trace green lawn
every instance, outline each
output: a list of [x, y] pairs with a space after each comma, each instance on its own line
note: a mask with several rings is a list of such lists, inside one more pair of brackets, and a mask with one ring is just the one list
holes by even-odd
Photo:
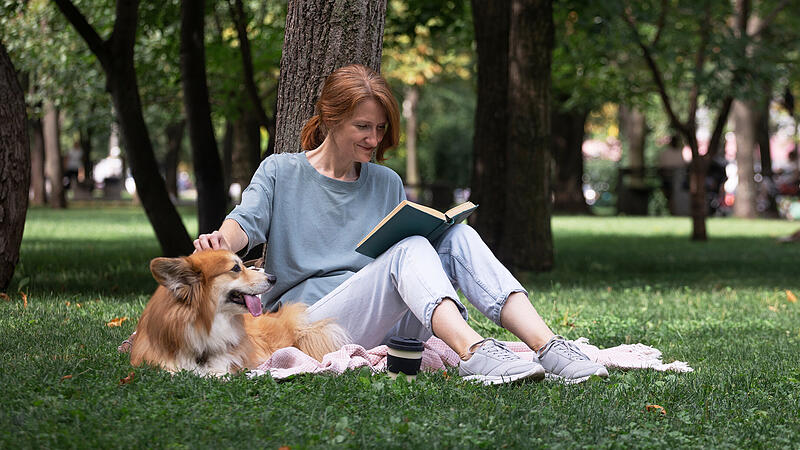
[[[158, 246], [140, 209], [72, 209], [60, 213], [39, 208], [29, 211], [18, 272], [9, 291], [10, 301], [0, 300], [0, 448], [38, 447], [188, 447], [297, 448], [323, 446], [431, 448], [508, 447], [799, 447], [800, 432], [800, 304], [788, 301], [786, 289], [800, 296], [800, 280], [797, 275], [800, 245], [775, 243], [774, 238], [795, 231], [799, 223], [715, 219], [708, 221], [710, 242], [689, 242], [690, 221], [682, 218], [554, 218], [556, 269], [550, 273], [524, 276], [534, 304], [556, 331], [573, 339], [584, 335], [600, 347], [638, 341], [662, 349], [666, 360], [683, 359], [697, 370], [690, 374], [613, 370], [608, 381], [594, 380], [573, 387], [547, 382], [516, 386], [478, 387], [442, 373], [424, 374], [412, 385], [358, 371], [340, 377], [301, 376], [280, 384], [268, 377], [249, 379], [243, 375], [224, 381], [182, 374], [173, 377], [153, 368], [130, 368], [126, 355], [117, 354], [116, 347], [135, 327], [135, 322], [156, 285], [148, 272], [148, 260], [158, 255]], [[471, 323], [482, 332], [507, 339], [511, 337], [473, 313]], [[667, 416], [644, 410], [649, 403], [663, 406]], [[105, 326], [112, 318], [131, 317], [118, 328]], [[184, 210], [189, 229], [196, 229], [194, 216]], [[28, 296], [26, 309], [17, 289], [21, 283]], [[133, 370], [132, 382], [119, 384]]]

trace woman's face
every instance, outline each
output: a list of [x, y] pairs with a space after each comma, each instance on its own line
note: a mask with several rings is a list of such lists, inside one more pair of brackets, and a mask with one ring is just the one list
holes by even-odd
[[373, 99], [366, 99], [357, 104], [352, 115], [334, 128], [330, 134], [336, 146], [338, 155], [342, 158], [346, 158], [355, 162], [365, 163], [370, 161], [373, 151], [383, 139], [387, 126], [386, 114], [382, 106]]

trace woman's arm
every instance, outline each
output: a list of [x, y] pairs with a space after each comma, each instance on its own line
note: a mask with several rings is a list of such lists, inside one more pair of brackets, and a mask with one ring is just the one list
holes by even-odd
[[243, 248], [248, 244], [248, 237], [236, 220], [226, 219], [218, 230], [208, 234], [201, 234], [193, 243], [196, 252], [207, 249], [223, 249], [237, 252]]

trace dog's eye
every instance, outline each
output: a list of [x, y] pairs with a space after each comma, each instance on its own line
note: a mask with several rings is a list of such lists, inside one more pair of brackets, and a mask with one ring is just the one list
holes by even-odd
[[239, 264], [235, 264], [231, 270], [234, 272], [240, 272], [241, 270], [241, 268]]

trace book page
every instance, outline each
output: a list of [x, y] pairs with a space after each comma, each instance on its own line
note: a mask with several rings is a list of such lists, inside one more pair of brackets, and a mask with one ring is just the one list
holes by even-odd
[[435, 209], [419, 204], [406, 200], [407, 204], [419, 210], [427, 213], [442, 220], [448, 220], [445, 214]]
[[475, 207], [475, 205], [470, 201], [466, 201], [468, 202], [463, 203], [452, 208], [445, 213], [448, 218], [452, 218], [456, 216], [462, 212]]

